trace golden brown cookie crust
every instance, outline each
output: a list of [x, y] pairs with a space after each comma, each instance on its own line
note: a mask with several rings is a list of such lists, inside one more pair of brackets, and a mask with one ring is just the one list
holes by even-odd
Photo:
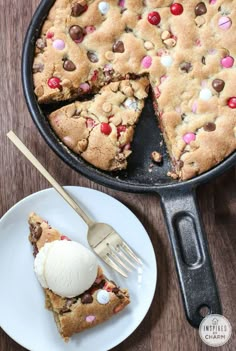
[[[64, 100], [85, 94], [86, 88], [91, 92], [96, 92], [111, 81], [132, 78], [132, 74], [138, 75], [145, 74], [151, 83], [158, 116], [177, 176], [183, 180], [188, 179], [204, 172], [216, 165], [236, 149], [236, 110], [228, 106], [229, 99], [236, 96], [236, 72], [235, 68], [236, 48], [236, 0], [216, 0], [202, 1], [196, 0], [180, 1], [184, 11], [179, 15], [172, 15], [170, 8], [172, 1], [164, 0], [128, 0], [122, 1], [108, 0], [104, 3], [110, 7], [104, 15], [99, 9], [101, 0], [87, 1], [88, 9], [78, 17], [71, 16], [71, 8], [79, 1], [57, 0], [50, 12], [41, 34], [41, 40], [45, 41], [45, 47], [36, 49], [35, 64], [38, 70], [34, 75], [35, 92], [40, 102], [49, 102], [55, 100]], [[78, 44], [70, 38], [69, 30], [74, 24], [84, 29], [84, 39]], [[104, 170], [126, 168], [126, 158], [113, 164], [100, 162]], [[148, 15], [156, 10], [162, 19], [157, 26], [148, 22]], [[55, 75], [62, 81], [58, 89], [51, 89], [48, 85], [48, 80]], [[63, 64], [65, 58], [72, 60], [76, 67], [75, 71], [64, 71]], [[62, 39], [66, 44], [64, 50], [56, 50], [53, 46], [55, 39]], [[225, 84], [221, 91], [214, 87], [214, 81], [220, 79]], [[94, 149], [102, 141], [100, 134], [96, 143], [96, 137], [91, 141]], [[107, 149], [112, 150], [107, 159], [114, 159], [114, 150], [110, 145]], [[83, 156], [91, 163], [91, 156], [88, 150]], [[53, 38], [46, 38], [49, 32], [54, 34]], [[228, 64], [231, 58], [232, 65]]]
[[[74, 334], [95, 326], [107, 320], [125, 308], [130, 302], [128, 291], [127, 289], [122, 289], [117, 287], [114, 282], [108, 280], [104, 275], [101, 267], [99, 267], [96, 281], [88, 291], [78, 297], [72, 298], [64, 298], [54, 293], [49, 289], [44, 289], [45, 295], [45, 306], [53, 312], [56, 324], [61, 335], [66, 341]], [[43, 247], [46, 243], [56, 240], [61, 240], [62, 234], [54, 228], [53, 228], [43, 219], [35, 213], [30, 213], [29, 218], [30, 232], [29, 239], [33, 246], [36, 246], [38, 250]], [[100, 304], [97, 299], [97, 295], [102, 288], [109, 292], [109, 302], [106, 304]], [[93, 301], [90, 303], [82, 303], [82, 298], [85, 293], [87, 293], [91, 296]]]

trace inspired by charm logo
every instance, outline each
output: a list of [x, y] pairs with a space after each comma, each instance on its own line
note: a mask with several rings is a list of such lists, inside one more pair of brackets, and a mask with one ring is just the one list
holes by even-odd
[[199, 327], [199, 333], [201, 338], [204, 343], [210, 346], [214, 347], [223, 346], [230, 339], [232, 331], [232, 328], [230, 323], [228, 319], [221, 315], [217, 314], [212, 314], [207, 316], [202, 320], [202, 321]]

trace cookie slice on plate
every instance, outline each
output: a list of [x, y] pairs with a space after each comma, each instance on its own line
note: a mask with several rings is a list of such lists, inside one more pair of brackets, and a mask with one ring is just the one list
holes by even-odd
[[127, 164], [127, 158], [131, 153], [131, 144], [133, 137], [134, 129], [138, 121], [144, 105], [144, 100], [147, 96], [148, 92], [149, 82], [145, 76], [136, 80], [127, 80], [111, 83], [103, 87], [98, 94], [96, 94], [92, 100], [84, 102], [77, 101], [73, 103], [63, 107], [49, 115], [49, 121], [53, 129], [63, 143], [76, 153], [80, 154], [84, 159], [100, 169], [112, 171], [126, 168]]
[[70, 240], [53, 228], [44, 220], [35, 213], [31, 213], [29, 217], [30, 234], [29, 239], [34, 249], [35, 260], [34, 265], [35, 272], [39, 281], [44, 288], [46, 303], [46, 307], [53, 312], [56, 324], [61, 335], [66, 341], [74, 334], [97, 325], [107, 320], [125, 308], [130, 302], [128, 291], [117, 286], [114, 282], [107, 279], [104, 274], [101, 267], [98, 266], [96, 256], [88, 249], [76, 242]]

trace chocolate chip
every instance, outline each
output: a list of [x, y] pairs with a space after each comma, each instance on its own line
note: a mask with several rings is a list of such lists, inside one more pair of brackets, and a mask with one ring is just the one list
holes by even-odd
[[122, 41], [119, 41], [115, 42], [112, 48], [112, 50], [113, 52], [122, 53], [125, 51], [124, 47], [124, 43]]
[[212, 122], [210, 122], [206, 123], [203, 127], [204, 131], [210, 132], [215, 131], [216, 127], [216, 124]]
[[200, 16], [206, 13], [207, 11], [207, 10], [206, 6], [204, 2], [201, 2], [197, 4], [195, 8], [195, 14], [196, 16]]
[[180, 64], [180, 69], [185, 72], [188, 73], [192, 70], [192, 64], [188, 62], [184, 62]]
[[82, 5], [78, 3], [77, 3], [75, 4], [74, 4], [71, 10], [71, 16], [76, 17], [80, 16], [81, 14], [87, 10], [87, 5]]
[[224, 89], [225, 83], [223, 80], [219, 79], [214, 79], [212, 83], [212, 87], [216, 90], [214, 91], [220, 92]]
[[98, 57], [96, 53], [91, 51], [88, 51], [87, 54], [88, 59], [93, 63], [95, 63], [99, 61]]
[[124, 295], [119, 293], [118, 295], [117, 293], [117, 297], [120, 299], [124, 299]]
[[72, 26], [71, 26], [69, 30], [70, 38], [71, 36], [72, 40], [80, 40], [83, 36], [83, 30], [80, 26], [76, 25]]
[[206, 63], [205, 56], [202, 56], [202, 64], [206, 65]]
[[41, 50], [45, 48], [46, 46], [46, 40], [41, 38], [38, 38], [36, 42], [36, 47]]
[[93, 298], [91, 294], [87, 293], [86, 293], [81, 296], [81, 300], [82, 304], [89, 304], [93, 302]]
[[75, 64], [70, 60], [66, 59], [64, 62], [63, 67], [66, 71], [74, 71], [76, 68]]
[[125, 32], [128, 33], [132, 32], [134, 31], [130, 28], [126, 26], [125, 28]]
[[116, 294], [118, 294], [120, 290], [118, 289], [120, 288], [116, 287], [112, 289], [112, 292]]
[[33, 73], [35, 73], [42, 72], [44, 69], [44, 65], [41, 63], [36, 64], [38, 63], [34, 63], [33, 66]]
[[39, 239], [42, 233], [42, 229], [40, 225], [36, 225], [32, 224], [30, 226], [31, 229], [32, 241], [35, 242]]

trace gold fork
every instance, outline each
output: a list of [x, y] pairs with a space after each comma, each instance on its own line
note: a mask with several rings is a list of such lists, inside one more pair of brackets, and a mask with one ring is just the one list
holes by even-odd
[[87, 239], [90, 246], [100, 258], [108, 264], [112, 268], [123, 276], [127, 278], [127, 272], [131, 272], [132, 268], [136, 268], [136, 264], [142, 265], [142, 261], [140, 259], [127, 244], [115, 230], [114, 228], [107, 224], [93, 221], [81, 208], [79, 205], [49, 173], [22, 142], [15, 134], [12, 130], [6, 134], [8, 137], [15, 145], [49, 182], [54, 188], [80, 216], [86, 223], [88, 227]]

